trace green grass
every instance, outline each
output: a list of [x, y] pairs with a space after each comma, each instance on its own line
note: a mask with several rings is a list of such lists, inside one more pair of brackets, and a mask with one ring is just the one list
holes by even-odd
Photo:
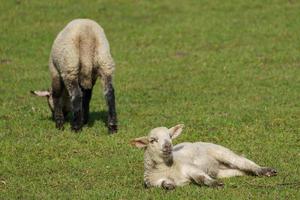
[[[219, 1], [215, 0], [165, 1], [126, 1], [118, 0], [78, 1], [0, 0], [0, 182], [0, 199], [191, 199], [300, 199], [299, 184], [279, 185], [285, 183], [300, 182], [300, 120], [300, 2], [293, 0], [243, 0]], [[115, 75], [115, 83], [120, 132], [114, 136], [109, 135], [102, 119], [106, 109], [100, 84], [95, 87], [91, 107], [92, 123], [90, 127], [85, 127], [82, 133], [76, 134], [70, 131], [70, 125], [66, 123], [64, 131], [59, 131], [54, 128], [46, 102], [41, 99], [30, 96], [29, 91], [33, 89], [45, 89], [49, 87], [50, 81], [47, 63], [52, 43], [58, 32], [70, 21], [75, 18], [91, 18], [100, 23], [106, 32], [117, 67]], [[225, 179], [225, 188], [220, 190], [190, 185], [168, 192], [156, 188], [147, 190], [143, 188], [143, 152], [130, 146], [128, 140], [147, 134], [150, 129], [159, 126], [172, 126], [178, 123], [184, 123], [186, 127], [183, 134], [175, 143], [186, 141], [207, 141], [221, 144], [239, 153], [244, 154], [261, 165], [275, 167], [279, 173], [277, 177], [268, 178], [242, 177]]]

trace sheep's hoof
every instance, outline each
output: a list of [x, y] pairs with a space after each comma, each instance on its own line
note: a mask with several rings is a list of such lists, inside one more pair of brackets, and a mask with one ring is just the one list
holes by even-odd
[[109, 133], [112, 134], [117, 133], [118, 129], [117, 125], [109, 125], [108, 128]]
[[84, 125], [88, 124], [89, 120], [89, 113], [85, 113], [83, 117], [83, 123]]
[[56, 128], [59, 130], [63, 131], [64, 129], [63, 125], [57, 125], [56, 123]]
[[63, 130], [64, 129], [63, 124], [64, 126], [64, 121], [62, 120], [56, 120], [55, 124], [56, 122], [56, 128], [59, 130]]
[[269, 177], [278, 175], [277, 174], [277, 171], [275, 169], [267, 167], [263, 167], [259, 169], [256, 173], [258, 176], [265, 176]]
[[83, 121], [84, 126], [85, 125], [88, 124], [88, 119], [85, 118]]
[[82, 125], [76, 124], [72, 124], [71, 129], [72, 131], [76, 132], [80, 132], [82, 129]]
[[166, 190], [171, 190], [175, 189], [175, 185], [173, 183], [169, 183], [165, 181], [163, 181], [162, 184], [162, 188]]
[[77, 133], [82, 131], [82, 128], [76, 128], [72, 127], [71, 130], [75, 132], [76, 133]]

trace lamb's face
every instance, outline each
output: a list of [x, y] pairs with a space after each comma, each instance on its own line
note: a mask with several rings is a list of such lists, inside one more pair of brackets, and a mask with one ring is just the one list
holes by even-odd
[[172, 154], [172, 140], [171, 136], [172, 136], [171, 130], [165, 127], [160, 127], [151, 130], [148, 136], [148, 140], [149, 142], [147, 146], [147, 148], [157, 155], [162, 158], [167, 157], [171, 154]]
[[163, 160], [169, 159], [171, 155], [172, 157], [172, 139], [173, 139], [180, 135], [182, 131], [184, 125], [183, 124], [179, 124], [169, 129], [165, 127], [160, 127], [152, 129], [148, 135], [148, 136], [137, 138], [131, 141], [132, 144], [139, 148], [146, 148], [148, 152], [149, 150], [153, 156], [153, 159], [158, 158], [163, 158]]

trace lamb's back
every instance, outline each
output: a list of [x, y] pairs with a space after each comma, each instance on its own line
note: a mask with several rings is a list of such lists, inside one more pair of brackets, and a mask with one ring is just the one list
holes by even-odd
[[211, 156], [210, 152], [211, 148], [214, 148], [214, 144], [202, 142], [191, 143], [185, 142], [186, 143], [181, 143], [173, 147], [173, 151], [174, 159], [180, 162], [184, 163], [188, 165], [191, 164], [198, 167], [200, 169], [210, 174], [211, 174], [212, 171], [214, 173], [217, 168], [218, 164], [217, 160], [212, 156]]

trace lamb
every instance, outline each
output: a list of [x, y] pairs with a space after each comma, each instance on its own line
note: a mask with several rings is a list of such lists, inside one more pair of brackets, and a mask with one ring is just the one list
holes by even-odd
[[80, 131], [84, 124], [88, 123], [89, 113], [89, 105], [92, 95], [92, 89], [99, 75], [104, 89], [104, 94], [108, 108], [108, 128], [110, 133], [117, 132], [117, 118], [115, 106], [115, 100], [114, 89], [112, 81], [112, 76], [115, 68], [115, 64], [111, 55], [109, 45], [103, 29], [95, 21], [88, 19], [75, 19], [68, 24], [57, 36], [53, 44], [49, 60], [49, 68], [52, 82], [51, 89], [47, 91], [30, 91], [34, 94], [41, 97], [47, 97], [49, 107], [52, 112], [52, 115], [58, 129], [62, 129], [67, 114], [72, 110], [73, 116], [71, 123], [71, 128], [75, 131]]
[[180, 135], [184, 126], [180, 124], [169, 129], [165, 127], [160, 127], [152, 129], [148, 136], [132, 139], [131, 144], [139, 148], [143, 148], [145, 150], [144, 155], [144, 183], [145, 187], [161, 187], [167, 190], [173, 189], [177, 186], [182, 186], [187, 184], [193, 182], [199, 185], [203, 185], [211, 187], [223, 187], [223, 183], [217, 178], [221, 178], [246, 175], [265, 176], [269, 177], [277, 174], [275, 169], [267, 167], [261, 167], [252, 161], [236, 154], [230, 150], [222, 146], [215, 144], [202, 142], [190, 143], [186, 142], [173, 146], [172, 145], [172, 139], [174, 139]]

